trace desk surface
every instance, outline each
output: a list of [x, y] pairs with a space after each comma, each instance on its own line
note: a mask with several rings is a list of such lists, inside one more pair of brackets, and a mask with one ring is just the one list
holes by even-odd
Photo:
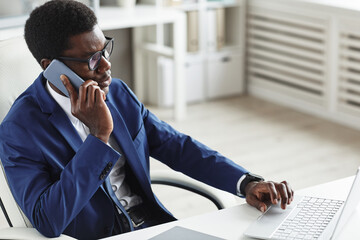
[[[243, 233], [248, 226], [262, 213], [246, 204], [242, 204], [237, 206], [185, 219], [133, 232], [107, 238], [104, 240], [144, 240], [155, 236], [175, 226], [180, 226], [229, 240], [250, 240], [250, 238], [244, 236]], [[350, 177], [309, 188], [298, 191], [297, 194], [319, 197], [324, 197], [345, 200], [354, 177]], [[7, 237], [7, 239], [29, 239], [35, 235], [37, 240], [43, 237], [33, 228], [8, 228], [0, 230], [2, 237]], [[357, 230], [360, 223], [360, 206], [359, 204], [356, 211], [352, 216], [340, 235], [341, 239], [360, 239], [360, 231]], [[73, 239], [63, 235], [60, 239]], [[23, 236], [31, 236], [27, 238]]]
[[[262, 213], [246, 204], [242, 204], [234, 207], [184, 219], [178, 221], [160, 225], [153, 227], [121, 235], [106, 238], [106, 240], [130, 240], [135, 239], [139, 240], [144, 239], [148, 239], [157, 235], [175, 226], [180, 226], [229, 240], [236, 239], [251, 239], [243, 236], [243, 233], [248, 226]], [[302, 195], [306, 195], [318, 197], [324, 197], [336, 199], [345, 199], [353, 181], [353, 177], [343, 179], [301, 190], [295, 193]], [[360, 233], [357, 229], [360, 223], [360, 209], [358, 205], [357, 211], [353, 215], [344, 229], [341, 235], [342, 239], [360, 239]]]

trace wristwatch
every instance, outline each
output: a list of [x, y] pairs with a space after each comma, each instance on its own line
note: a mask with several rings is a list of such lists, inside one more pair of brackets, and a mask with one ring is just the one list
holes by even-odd
[[255, 181], [261, 182], [259, 181], [264, 181], [264, 178], [258, 175], [250, 173], [246, 173], [245, 176], [245, 177], [242, 181], [240, 186], [240, 190], [241, 194], [244, 194], [242, 195], [246, 196], [245, 191], [245, 189], [248, 183]]

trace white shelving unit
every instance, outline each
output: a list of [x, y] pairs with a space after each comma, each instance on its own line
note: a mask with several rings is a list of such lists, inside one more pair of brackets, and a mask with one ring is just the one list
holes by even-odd
[[[184, 75], [185, 33], [185, 15], [181, 12], [169, 9], [158, 8], [154, 6], [143, 6], [139, 5], [132, 8], [102, 7], [98, 10], [98, 14], [99, 24], [102, 30], [113, 30], [127, 28], [132, 28], [133, 41], [132, 45], [134, 50], [133, 57], [134, 79], [134, 90], [138, 98], [143, 102], [146, 97], [146, 90], [150, 83], [152, 71], [157, 76], [157, 71], [153, 71], [153, 67], [149, 67], [152, 62], [149, 56], [166, 57], [173, 61], [174, 80], [173, 83], [174, 94], [171, 96], [174, 103], [174, 119], [179, 120], [184, 119], [186, 112], [186, 105]], [[174, 39], [170, 46], [163, 41], [162, 32], [165, 25], [171, 26], [171, 30], [167, 33]]]
[[[245, 15], [246, 7], [245, 0], [223, 1], [212, 1], [200, 0], [189, 2], [185, 1], [175, 6], [168, 6], [168, 2], [164, 0], [147, 0], [140, 3], [152, 4], [160, 8], [173, 9], [177, 9], [183, 11], [187, 16], [187, 38], [189, 34], [198, 45], [192, 48], [191, 47], [188, 39], [186, 49], [184, 74], [186, 83], [186, 96], [187, 102], [193, 102], [234, 95], [242, 93], [244, 89], [243, 72], [245, 40]], [[153, 54], [148, 56], [150, 84], [147, 98], [150, 103], [157, 104], [161, 106], [169, 106], [173, 104], [171, 101], [166, 101], [171, 94], [168, 81], [172, 81], [171, 62], [167, 62], [163, 58], [159, 61], [159, 56]], [[162, 41], [166, 44], [171, 45], [173, 39], [169, 38], [169, 27], [165, 25], [157, 25], [154, 29], [146, 34], [147, 40]], [[222, 27], [222, 39], [215, 38]], [[213, 13], [215, 17], [210, 21], [209, 13]], [[214, 46], [209, 47], [210, 40], [214, 40]], [[216, 12], [221, 12], [223, 17], [218, 17]]]
[[344, 0], [250, 0], [248, 4], [247, 42], [246, 75], [249, 93], [264, 99], [278, 103], [359, 129], [360, 129], [360, 11], [360, 3], [356, 1]]
[[[172, 97], [174, 112], [174, 119], [179, 120], [185, 118], [186, 112], [185, 86], [184, 79], [185, 33], [186, 33], [185, 16], [183, 12], [172, 9], [159, 8], [155, 6], [143, 6], [139, 5], [131, 8], [111, 7], [101, 7], [95, 6], [97, 16], [100, 28], [105, 31], [113, 31], [125, 29], [131, 29], [135, 37], [133, 39], [133, 46], [134, 52], [132, 57], [133, 61], [134, 79], [134, 91], [140, 100], [144, 100], [146, 87], [149, 80], [146, 74], [146, 66], [148, 62], [145, 58], [149, 55], [164, 56], [172, 60], [173, 62], [174, 80], [173, 78], [174, 93]], [[24, 35], [23, 34], [23, 24], [18, 27], [0, 29], [0, 41]], [[158, 26], [163, 26], [166, 25], [172, 27], [167, 33], [173, 40], [171, 44], [166, 45], [159, 37], [160, 31], [157, 31], [158, 37], [151, 40], [152, 33], [152, 29], [162, 29]], [[147, 37], [142, 33], [148, 32]]]

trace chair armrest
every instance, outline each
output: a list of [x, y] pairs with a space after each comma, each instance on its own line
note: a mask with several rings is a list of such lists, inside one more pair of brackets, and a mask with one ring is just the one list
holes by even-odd
[[0, 233], [1, 239], [11, 239], [16, 240], [37, 239], [41, 240], [42, 239], [46, 239], [65, 240], [72, 240], [76, 239], [63, 234], [56, 238], [48, 238], [39, 233], [35, 228], [17, 227], [7, 227], [9, 228], [4, 228], [0, 229]]
[[237, 204], [235, 196], [229, 193], [215, 188], [198, 181], [178, 172], [167, 170], [156, 170], [150, 172], [151, 180], [152, 184], [160, 184], [172, 186], [188, 190], [195, 193], [205, 197], [214, 203], [218, 209], [228, 208]]

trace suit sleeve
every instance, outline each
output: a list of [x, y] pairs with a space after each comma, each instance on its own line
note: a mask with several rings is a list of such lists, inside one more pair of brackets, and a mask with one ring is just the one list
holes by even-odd
[[146, 114], [145, 125], [148, 138], [150, 153], [151, 156], [159, 160], [173, 169], [181, 172], [193, 178], [217, 188], [231, 193], [236, 194], [237, 183], [241, 176], [248, 171], [222, 155], [216, 151], [213, 150], [189, 136], [178, 132], [166, 123], [160, 120], [153, 114], [146, 109]]
[[248, 171], [222, 155], [216, 151], [213, 150], [189, 136], [181, 133], [177, 131], [168, 124], [160, 120], [140, 103], [130, 89], [125, 86], [125, 88], [140, 109], [139, 111], [143, 120], [147, 136], [147, 140], [149, 147], [149, 155], [159, 160], [173, 169], [181, 172], [195, 179], [222, 190], [235, 194], [237, 193], [237, 184], [241, 176]]
[[[78, 214], [88, 202], [104, 180], [104, 176], [110, 172], [111, 168], [119, 157], [119, 154], [94, 136], [90, 135], [88, 137], [73, 157], [63, 169], [58, 180], [54, 181], [49, 170], [51, 167], [44, 157], [43, 151], [36, 143], [26, 129], [13, 122], [3, 122], [0, 128], [0, 147], [1, 157], [11, 190], [15, 199], [31, 222], [43, 235], [50, 237], [55, 237], [60, 235], [68, 225]], [[57, 162], [55, 158], [53, 162]]]

